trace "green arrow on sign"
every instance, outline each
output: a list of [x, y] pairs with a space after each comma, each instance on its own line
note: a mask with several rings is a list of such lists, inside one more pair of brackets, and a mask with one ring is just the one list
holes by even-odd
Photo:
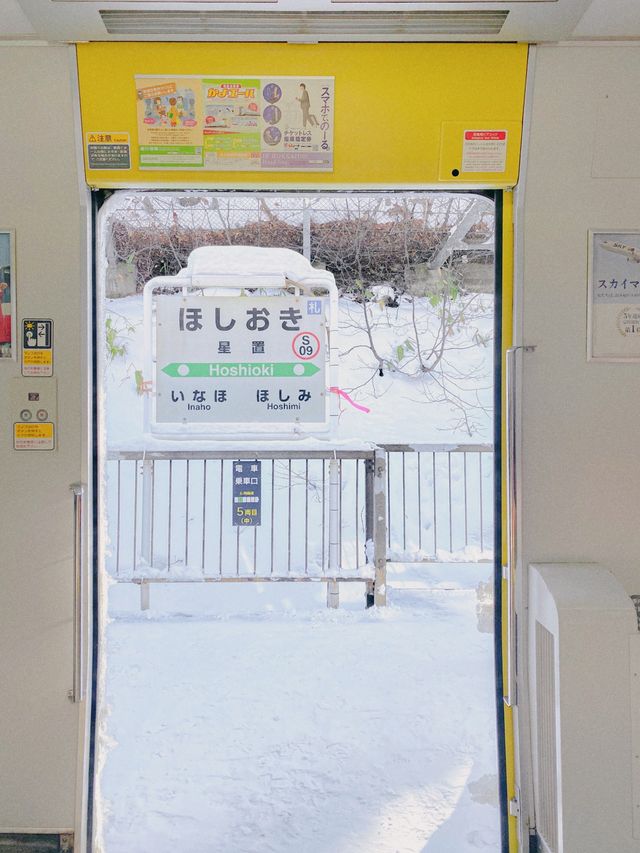
[[321, 369], [312, 363], [275, 363], [261, 362], [230, 363], [224, 362], [222, 363], [171, 363], [162, 368], [162, 372], [170, 376], [180, 378], [205, 377], [212, 378], [255, 378], [288, 377], [298, 378], [314, 376]]

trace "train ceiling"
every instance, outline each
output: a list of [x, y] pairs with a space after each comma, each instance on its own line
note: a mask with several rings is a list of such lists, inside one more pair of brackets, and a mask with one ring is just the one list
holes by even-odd
[[427, 0], [263, 0], [126, 0], [0, 0], [0, 44], [14, 41], [45, 42], [135, 40], [320, 42], [335, 41], [521, 41], [530, 42], [640, 38], [640, 0], [507, 0], [503, 2], [484, 0], [456, 0], [446, 3]]

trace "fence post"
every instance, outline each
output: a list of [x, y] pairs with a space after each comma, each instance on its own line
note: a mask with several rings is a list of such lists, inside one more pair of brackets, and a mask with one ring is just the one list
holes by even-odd
[[140, 584], [140, 608], [143, 612], [150, 609], [150, 582], [143, 580]]
[[373, 489], [373, 548], [375, 572], [374, 591], [374, 606], [385, 606], [387, 602], [387, 508], [386, 481], [386, 452], [381, 449], [376, 449], [374, 456]]
[[[142, 458], [142, 476], [143, 480], [142, 495], [141, 547], [141, 557], [149, 568], [152, 563], [153, 513], [153, 495], [154, 461]], [[148, 610], [150, 606], [150, 584], [142, 582], [140, 586], [140, 604], [141, 610]], [[134, 564], [134, 574], [136, 568]]]
[[[368, 564], [372, 555], [372, 548], [374, 540], [374, 484], [375, 458], [365, 460], [364, 464], [365, 472], [365, 564]], [[374, 607], [374, 594], [375, 584], [374, 580], [366, 580], [366, 608]]]
[[307, 200], [304, 200], [302, 212], [303, 214], [303, 256], [309, 261], [311, 261], [311, 209]]
[[[340, 563], [339, 544], [340, 525], [339, 512], [340, 491], [339, 472], [339, 463], [335, 456], [329, 461], [329, 573], [335, 577], [339, 572]], [[337, 581], [328, 581], [327, 586], [327, 607], [336, 609], [339, 605], [339, 585]]]

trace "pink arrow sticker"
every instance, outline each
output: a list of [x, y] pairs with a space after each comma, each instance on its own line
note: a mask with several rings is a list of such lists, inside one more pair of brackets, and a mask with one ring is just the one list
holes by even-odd
[[364, 406], [357, 403], [343, 390], [336, 387], [330, 387], [328, 391], [335, 393], [339, 396], [343, 398], [350, 404], [355, 408], [365, 413], [370, 413], [370, 409]]

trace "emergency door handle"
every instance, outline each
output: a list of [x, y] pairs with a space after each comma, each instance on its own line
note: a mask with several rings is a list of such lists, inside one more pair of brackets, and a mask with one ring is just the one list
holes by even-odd
[[517, 477], [518, 469], [517, 446], [517, 360], [518, 352], [533, 352], [536, 346], [514, 346], [506, 350], [506, 473], [507, 513], [507, 561], [503, 575], [507, 585], [507, 676], [504, 694], [504, 702], [509, 706], [515, 705], [517, 701], [516, 668], [517, 649], [516, 644], [516, 616], [515, 575], [519, 550], [517, 537], [518, 531], [518, 484]]
[[84, 640], [85, 632], [85, 585], [84, 562], [84, 532], [83, 501], [85, 489], [81, 483], [73, 484], [70, 488], [73, 493], [73, 511], [74, 515], [73, 536], [74, 591], [73, 600], [73, 686], [69, 696], [72, 702], [77, 703], [84, 701], [85, 689], [84, 679], [85, 669]]

